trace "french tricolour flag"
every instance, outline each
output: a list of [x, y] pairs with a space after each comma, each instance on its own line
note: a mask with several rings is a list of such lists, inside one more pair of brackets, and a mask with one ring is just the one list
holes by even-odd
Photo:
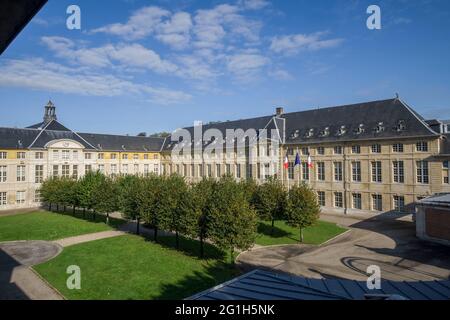
[[289, 168], [289, 163], [287, 154], [286, 154], [284, 162], [284, 168], [287, 169]]
[[308, 168], [313, 168], [313, 164], [311, 156], [309, 155], [307, 160]]

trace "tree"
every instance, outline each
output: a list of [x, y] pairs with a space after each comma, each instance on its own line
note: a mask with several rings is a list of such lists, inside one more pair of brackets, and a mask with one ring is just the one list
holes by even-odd
[[249, 204], [254, 207], [255, 203], [254, 204], [255, 198], [255, 194], [257, 190], [258, 186], [256, 181], [252, 178], [248, 178], [250, 179], [241, 180], [239, 184], [243, 190], [246, 198]]
[[48, 179], [47, 179], [41, 184], [40, 191], [41, 197], [43, 202], [47, 203], [49, 207], [49, 211], [53, 210], [52, 209], [52, 204], [56, 204], [57, 202], [57, 192], [56, 194], [57, 185], [59, 178], [52, 177]]
[[312, 225], [318, 220], [320, 213], [320, 207], [318, 203], [316, 193], [307, 185], [303, 183], [299, 186], [293, 186], [290, 190], [288, 196], [288, 203], [286, 212], [287, 214], [287, 223], [291, 226], [300, 229], [300, 242], [303, 242], [303, 229]]
[[257, 212], [260, 219], [267, 221], [271, 221], [271, 234], [273, 235], [274, 228], [274, 224], [275, 220], [279, 220], [285, 218], [285, 213], [287, 201], [287, 194], [286, 190], [280, 181], [276, 179], [269, 178], [266, 182], [261, 185], [257, 187], [255, 194], [254, 192], [253, 200], [254, 206]]
[[102, 175], [101, 175], [98, 182], [95, 186], [92, 191], [92, 197], [96, 199], [95, 203], [93, 205], [93, 209], [97, 212], [101, 213], [106, 214], [106, 223], [109, 224], [109, 214], [117, 210], [119, 206], [118, 203], [118, 188], [116, 182], [112, 178]]
[[[78, 193], [81, 207], [91, 210], [94, 208], [96, 201], [93, 191], [97, 189], [102, 182], [104, 175], [98, 171], [96, 172], [89, 172], [84, 175], [79, 181], [79, 186]], [[94, 211], [94, 221], [95, 219], [95, 210]]]
[[139, 193], [142, 192], [143, 187], [143, 183], [142, 178], [134, 175], [125, 175], [118, 178], [117, 182], [118, 202], [118, 206], [125, 218], [130, 219], [136, 220], [136, 234], [139, 234], [139, 230], [140, 222], [141, 217], [139, 209]]
[[253, 245], [256, 237], [257, 215], [253, 208], [249, 204], [245, 193], [241, 185], [235, 182], [233, 178], [224, 177], [215, 184], [209, 206], [209, 212], [211, 216], [210, 235], [210, 239], [220, 248], [224, 250], [230, 250], [230, 257], [232, 264], [234, 261], [234, 249], [246, 250]]

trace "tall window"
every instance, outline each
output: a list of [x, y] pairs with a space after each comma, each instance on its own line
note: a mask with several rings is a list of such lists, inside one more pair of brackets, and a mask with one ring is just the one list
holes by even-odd
[[395, 183], [404, 183], [404, 162], [402, 161], [394, 161], [393, 164], [393, 179]]
[[343, 167], [342, 162], [334, 162], [334, 180], [337, 181], [342, 181], [343, 179]]
[[21, 159], [22, 160], [26, 158], [26, 153], [24, 152], [17, 152], [17, 159]]
[[379, 144], [373, 144], [371, 147], [372, 154], [373, 153], [381, 153], [381, 145]]
[[57, 165], [53, 165], [52, 172], [52, 174], [53, 178], [57, 178], [59, 175], [59, 166]]
[[35, 152], [35, 159], [38, 160], [43, 159], [44, 155], [44, 153], [42, 152]]
[[111, 175], [113, 175], [113, 176], [117, 174], [117, 165], [115, 164], [111, 164], [110, 171], [111, 169]]
[[352, 148], [352, 153], [355, 154], [359, 154], [361, 153], [361, 149], [360, 145], [353, 145]]
[[246, 171], [246, 178], [249, 179], [253, 177], [252, 168], [252, 164], [247, 164]]
[[199, 164], [198, 167], [198, 175], [199, 177], [203, 177], [204, 175], [203, 165], [201, 164]]
[[211, 164], [207, 164], [207, 177], [212, 177], [212, 166]]
[[405, 200], [403, 196], [394, 196], [393, 198], [394, 206], [394, 210], [397, 212], [405, 212]]
[[334, 149], [334, 154], [342, 154], [342, 146], [335, 146]]
[[318, 147], [317, 150], [317, 154], [319, 155], [323, 155], [325, 154], [325, 150], [324, 147]]
[[123, 164], [122, 167], [122, 173], [126, 175], [127, 173], [128, 175], [128, 164]]
[[352, 162], [352, 180], [355, 182], [361, 182], [361, 162], [357, 161], [353, 161], [355, 162]]
[[0, 152], [0, 159], [5, 160], [3, 159], [7, 159], [7, 152]]
[[144, 154], [144, 160], [148, 160], [149, 159], [149, 155], [148, 154]]
[[[158, 164], [154, 164], [154, 173], [158, 175], [159, 173], [159, 165]], [[193, 165], [192, 168], [193, 170]]]
[[236, 167], [236, 178], [241, 178], [241, 164], [237, 164]]
[[77, 180], [78, 178], [78, 165], [73, 165], [72, 175], [73, 179]]
[[116, 153], [112, 153], [110, 154], [111, 160], [116, 160], [117, 158], [117, 154]]
[[419, 152], [428, 152], [428, 142], [425, 141], [421, 141], [416, 143], [416, 151]]
[[62, 160], [66, 160], [66, 161], [70, 159], [70, 151], [68, 150], [62, 150]]
[[134, 164], [134, 173], [137, 174], [139, 173], [139, 164]]
[[7, 166], [0, 166], [0, 183], [6, 182], [7, 180]]
[[445, 169], [449, 169], [449, 161], [447, 160], [445, 161], [443, 161], [443, 168]]
[[133, 154], [133, 158], [134, 160], [138, 160], [139, 159], [139, 155], [137, 154]]
[[231, 164], [226, 164], [226, 175], [231, 175]]
[[4, 206], [7, 205], [7, 192], [0, 192], [0, 206]]
[[124, 160], [128, 160], [128, 154], [122, 154], [122, 159]]
[[24, 182], [25, 180], [25, 173], [26, 167], [24, 165], [21, 165], [17, 166], [17, 182]]
[[71, 177], [70, 176], [70, 166], [68, 165], [62, 165], [62, 177], [67, 178]]
[[357, 209], [361, 210], [362, 208], [362, 197], [360, 193], [354, 193], [352, 194], [353, 204], [353, 209]]
[[428, 161], [417, 161], [416, 166], [417, 164], [417, 181], [418, 183], [427, 184], [429, 183], [429, 176]]
[[372, 182], [376, 182], [381, 183], [382, 181], [382, 165], [381, 161], [374, 161], [371, 163], [372, 169]]
[[334, 204], [336, 208], [342, 208], [343, 206], [343, 196], [342, 192], [335, 192], [334, 195]]
[[288, 165], [288, 178], [291, 180], [295, 179], [294, 178], [294, 162], [289, 162]]
[[377, 211], [383, 211], [382, 200], [382, 195], [377, 194], [373, 194], [372, 197], [372, 210]]
[[99, 172], [104, 174], [105, 172], [105, 165], [103, 164], [99, 164], [98, 167]]
[[397, 144], [393, 144], [393, 152], [396, 153], [403, 153], [404, 151], [404, 145], [401, 143], [395, 143]]
[[320, 181], [325, 181], [325, 163], [323, 162], [317, 162], [317, 179]]
[[35, 203], [39, 203], [42, 202], [41, 193], [42, 192], [38, 189], [36, 189], [34, 193], [34, 201]]
[[309, 148], [307, 147], [303, 147], [301, 150], [302, 155], [309, 155]]
[[88, 160], [92, 159], [92, 154], [90, 153], [85, 153], [84, 156], [85, 154], [85, 159]]
[[35, 168], [35, 183], [42, 183], [43, 181], [43, 165], [36, 165]]
[[76, 150], [74, 150], [72, 154], [73, 158], [73, 160], [78, 160], [78, 151]]
[[264, 177], [266, 180], [270, 178], [271, 176], [270, 165], [271, 164], [268, 163], [264, 164]]
[[221, 177], [222, 173], [221, 175], [221, 166], [220, 164], [216, 164], [216, 175], [217, 177]]
[[149, 168], [149, 164], [144, 164], [144, 176], [148, 176], [150, 173]]
[[16, 204], [24, 204], [25, 202], [25, 198], [26, 198], [25, 196], [26, 192], [24, 191], [17, 191], [16, 194]]
[[309, 168], [307, 163], [303, 162], [302, 165], [302, 180], [305, 181], [309, 181]]
[[321, 191], [319, 191], [317, 192], [318, 198], [318, 204], [321, 206], [325, 206], [326, 204], [325, 192]]
[[104, 158], [104, 153], [98, 153], [98, 160], [103, 160]]
[[59, 151], [57, 150], [53, 150], [53, 154], [52, 152], [53, 156], [53, 160], [58, 160], [59, 158]]

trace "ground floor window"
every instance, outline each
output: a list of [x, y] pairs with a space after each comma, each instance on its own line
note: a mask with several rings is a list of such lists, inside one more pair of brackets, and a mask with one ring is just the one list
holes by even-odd
[[40, 203], [42, 201], [41, 198], [41, 194], [40, 190], [35, 190], [34, 198], [34, 202], [36, 203]]
[[394, 210], [397, 212], [405, 212], [405, 200], [403, 196], [394, 196], [393, 198], [394, 206]]
[[342, 208], [343, 206], [343, 197], [342, 192], [336, 192], [334, 193], [335, 207], [338, 208]]
[[236, 176], [237, 178], [241, 178], [241, 164], [237, 164], [236, 169]]
[[7, 193], [5, 192], [0, 192], [0, 206], [4, 206], [7, 205]]
[[362, 197], [360, 193], [355, 193], [352, 195], [353, 201], [353, 208], [361, 210], [362, 208]]
[[326, 192], [320, 191], [317, 192], [318, 196], [318, 202], [320, 206], [326, 206], [325, 193]]
[[383, 210], [382, 201], [382, 196], [380, 195], [375, 194], [373, 195], [372, 196], [372, 210], [377, 211], [381, 211]]
[[16, 204], [24, 204], [25, 202], [25, 191], [17, 191], [16, 194]]

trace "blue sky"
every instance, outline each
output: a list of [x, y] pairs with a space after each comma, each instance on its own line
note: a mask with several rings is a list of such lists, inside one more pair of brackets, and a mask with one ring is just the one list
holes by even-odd
[[[0, 58], [0, 91], [1, 125], [22, 127], [41, 121], [44, 106], [49, 98], [56, 104], [59, 119], [73, 130], [123, 134], [129, 133], [166, 131], [193, 124], [194, 120], [212, 121], [237, 119], [272, 114], [276, 106], [283, 106], [287, 112], [394, 97], [396, 92], [417, 111], [428, 118], [450, 119], [450, 2], [446, 0], [334, 1], [238, 0], [234, 1], [152, 0], [80, 1], [50, 0]], [[67, 30], [66, 25], [66, 9], [71, 3], [81, 7], [81, 30]], [[368, 30], [366, 8], [372, 4], [380, 5], [382, 17], [382, 30]]]

